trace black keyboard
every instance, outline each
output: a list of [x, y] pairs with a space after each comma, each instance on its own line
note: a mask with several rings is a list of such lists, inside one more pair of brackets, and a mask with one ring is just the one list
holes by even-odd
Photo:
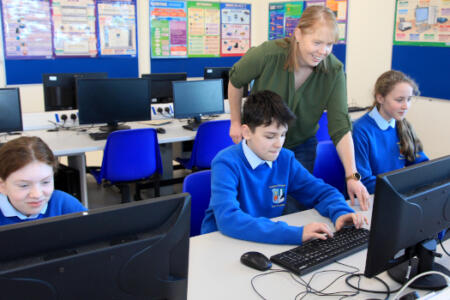
[[89, 136], [94, 140], [103, 140], [107, 139], [107, 138], [110, 133], [111, 132], [91, 132], [93, 133], [89, 133]]
[[329, 238], [325, 240], [316, 239], [304, 243], [300, 246], [273, 256], [269, 259], [273, 262], [299, 275], [303, 275], [357, 252], [367, 247], [369, 235], [369, 230], [361, 228], [357, 229], [353, 227], [343, 227], [340, 231], [335, 232], [333, 238]]

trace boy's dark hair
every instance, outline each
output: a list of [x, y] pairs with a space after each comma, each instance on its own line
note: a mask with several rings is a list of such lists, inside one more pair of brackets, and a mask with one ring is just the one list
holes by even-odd
[[249, 95], [244, 105], [241, 123], [247, 125], [253, 133], [256, 127], [263, 125], [268, 126], [274, 121], [280, 125], [288, 126], [290, 122], [296, 118], [295, 116], [277, 93], [268, 90], [260, 91], [253, 94]]

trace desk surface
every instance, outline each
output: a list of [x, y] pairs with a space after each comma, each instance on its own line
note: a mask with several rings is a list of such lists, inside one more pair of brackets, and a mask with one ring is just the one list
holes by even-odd
[[[81, 127], [87, 131], [68, 130], [64, 129], [54, 132], [49, 132], [45, 130], [26, 131], [22, 132], [22, 136], [38, 136], [46, 142], [52, 150], [56, 156], [67, 156], [81, 154], [88, 152], [102, 150], [106, 144], [106, 140], [94, 140], [90, 138], [89, 133], [99, 131], [99, 126], [90, 127], [88, 126]], [[186, 124], [186, 120], [172, 119], [170, 124], [168, 124], [161, 126], [154, 126], [145, 121], [141, 122], [136, 122], [126, 123], [132, 128], [151, 128], [163, 127], [167, 132], [163, 134], [158, 134], [158, 140], [159, 144], [173, 143], [187, 141], [195, 139], [196, 131], [190, 131], [181, 127]], [[1, 137], [0, 142], [5, 142], [20, 137], [17, 135], [13, 136], [5, 136]], [[229, 119], [229, 114], [224, 114], [211, 120]]]
[[[253, 290], [250, 282], [253, 277], [262, 272], [246, 267], [240, 263], [240, 256], [247, 251], [258, 251], [269, 257], [273, 255], [292, 248], [296, 246], [275, 245], [256, 243], [234, 239], [217, 232], [190, 238], [188, 300], [217, 299], [261, 299]], [[255, 285], [259, 292], [267, 299], [295, 299], [296, 294], [306, 290], [294, 281], [287, 273], [274, 273], [256, 279]], [[285, 221], [292, 225], [304, 225], [314, 221], [326, 222], [331, 225], [330, 220], [321, 216], [316, 210], [309, 210], [273, 219]], [[367, 249], [339, 261], [359, 268], [359, 274], [364, 272]], [[316, 277], [311, 286], [322, 289], [343, 273], [334, 273], [328, 272]], [[385, 290], [384, 286], [373, 279], [364, 278], [361, 282], [361, 287], [373, 290]], [[326, 291], [353, 291], [345, 284], [345, 276]], [[366, 299], [371, 297], [381, 299], [385, 299], [385, 294], [373, 294], [360, 292], [360, 294], [348, 299]], [[400, 286], [388, 277], [386, 271], [379, 275], [393, 290]], [[332, 269], [353, 271], [349, 268], [333, 263], [320, 270], [328, 270]], [[443, 265], [450, 266], [450, 257], [446, 256], [435, 260]], [[314, 272], [301, 277], [308, 281]], [[370, 219], [372, 212], [361, 212]], [[304, 299], [317, 299], [315, 295], [309, 295]], [[450, 239], [444, 244], [450, 249]], [[275, 264], [272, 269], [282, 269]], [[324, 299], [338, 299], [335, 297], [324, 297]], [[359, 211], [359, 206], [354, 208]], [[439, 245], [437, 250], [441, 250]]]

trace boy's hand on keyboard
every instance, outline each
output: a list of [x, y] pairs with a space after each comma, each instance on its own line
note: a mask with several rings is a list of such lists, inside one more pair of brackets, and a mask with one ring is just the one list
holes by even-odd
[[303, 229], [302, 242], [308, 241], [308, 240], [317, 238], [323, 240], [327, 239], [327, 235], [329, 237], [333, 237], [333, 234], [330, 229], [328, 225], [324, 223], [313, 222], [305, 226], [304, 227]]
[[364, 223], [368, 224], [368, 218], [360, 214], [354, 213], [350, 213], [348, 214], [342, 215], [336, 220], [336, 224], [335, 225], [336, 231], [338, 231], [343, 227], [347, 225], [351, 225], [353, 224], [357, 229], [361, 228], [365, 224]]

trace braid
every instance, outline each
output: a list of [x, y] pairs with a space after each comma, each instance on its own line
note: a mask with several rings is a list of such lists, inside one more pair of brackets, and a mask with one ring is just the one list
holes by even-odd
[[423, 145], [409, 122], [405, 119], [401, 120], [403, 121], [396, 122], [396, 126], [397, 134], [399, 138], [400, 142], [400, 153], [405, 156], [408, 161], [413, 162], [416, 158], [416, 153], [423, 151]]

